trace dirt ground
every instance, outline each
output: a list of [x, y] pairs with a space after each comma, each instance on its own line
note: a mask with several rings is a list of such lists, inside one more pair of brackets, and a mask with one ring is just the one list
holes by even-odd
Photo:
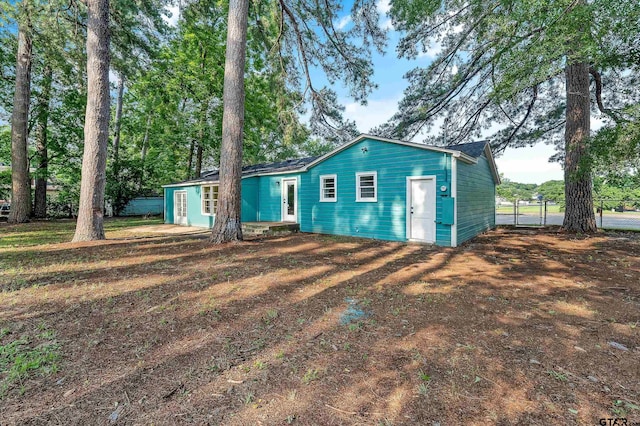
[[629, 425], [640, 421], [640, 234], [608, 233], [590, 237], [560, 234], [555, 231], [504, 230], [493, 231], [455, 249], [306, 234], [298, 234], [214, 247], [198, 235], [74, 244], [68, 243], [0, 249], [0, 346], [23, 337], [35, 343], [42, 330], [55, 337], [61, 355], [55, 370], [10, 385], [0, 401], [0, 424], [142, 424], [306, 425], [599, 424], [601, 418], [626, 418]]

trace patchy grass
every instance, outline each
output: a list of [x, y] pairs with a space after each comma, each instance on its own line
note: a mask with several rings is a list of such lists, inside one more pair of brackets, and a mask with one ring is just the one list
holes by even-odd
[[[0, 248], [0, 344], [3, 350], [0, 378], [5, 380], [13, 368], [18, 379], [10, 381], [0, 402], [3, 424], [106, 424], [115, 416], [122, 424], [395, 424], [598, 424], [598, 419], [627, 416], [629, 423], [640, 421], [640, 371], [637, 364], [640, 353], [640, 235], [604, 232], [593, 237], [504, 229], [480, 237], [456, 249], [304, 234], [212, 246], [203, 238], [180, 236], [74, 244], [30, 245]], [[28, 233], [29, 223], [11, 231]]]
[[[20, 225], [9, 225], [5, 223], [0, 223], [0, 248], [14, 248], [68, 242], [73, 238], [76, 223], [75, 220], [57, 220], [55, 221], [36, 221], [32, 223]], [[109, 218], [105, 220], [104, 227], [107, 238], [115, 238], [123, 235], [119, 235], [118, 231], [136, 226], [161, 224], [163, 220], [156, 218], [147, 219], [139, 217], [131, 217], [129, 218]]]
[[34, 332], [13, 332], [8, 328], [0, 328], [0, 399], [5, 398], [12, 390], [16, 390], [20, 394], [24, 394], [26, 380], [37, 375], [45, 377], [57, 372], [60, 355], [60, 346], [56, 340], [55, 332], [48, 329], [42, 322]]

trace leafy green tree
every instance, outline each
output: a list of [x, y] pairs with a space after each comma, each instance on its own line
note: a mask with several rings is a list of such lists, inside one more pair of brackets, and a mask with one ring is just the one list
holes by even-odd
[[496, 123], [505, 127], [492, 137], [494, 150], [500, 151], [509, 146], [525, 146], [544, 141], [557, 143], [564, 163], [566, 211], [563, 227], [569, 231], [596, 232], [596, 225], [592, 207], [591, 172], [588, 162], [591, 106], [589, 101], [592, 96], [602, 115], [613, 121], [624, 119], [625, 109], [638, 93], [634, 72], [629, 72], [637, 59], [637, 25], [640, 15], [640, 4], [636, 1], [586, 0], [544, 0], [535, 2], [493, 1], [479, 0], [442, 2], [438, 0], [392, 0], [391, 13], [395, 27], [406, 33], [398, 48], [401, 56], [413, 57], [430, 49], [438, 54], [431, 65], [408, 72], [409, 86], [393, 121], [377, 131], [404, 137], [413, 137], [435, 125], [437, 118], [448, 117], [444, 126], [449, 144], [465, 141]]
[[551, 201], [558, 203], [564, 203], [565, 199], [564, 181], [560, 180], [551, 180], [543, 183], [538, 186], [534, 191], [538, 194], [543, 196], [544, 200]]
[[514, 182], [507, 178], [501, 177], [501, 184], [496, 187], [496, 191], [499, 197], [500, 197], [513, 202], [517, 200], [530, 200], [534, 194], [536, 189], [536, 184], [525, 184]]

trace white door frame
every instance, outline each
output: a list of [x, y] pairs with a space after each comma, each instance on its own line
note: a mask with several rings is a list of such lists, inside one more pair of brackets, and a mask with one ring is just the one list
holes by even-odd
[[[187, 191], [174, 191], [173, 199], [174, 207], [173, 222], [174, 224], [183, 225], [187, 225], [188, 221], [187, 217], [188, 207], [187, 202], [186, 204], [187, 195]], [[184, 220], [178, 221], [178, 207], [177, 205], [178, 201], [178, 195], [181, 195], [185, 197], [185, 213]]]
[[[428, 175], [426, 176], [407, 176], [406, 179], [406, 238], [410, 241], [416, 241], [430, 243], [435, 243], [436, 237], [436, 225], [435, 221], [436, 217], [436, 205], [437, 201], [436, 186], [436, 175]], [[415, 239], [411, 238], [411, 216], [412, 194], [411, 185], [413, 180], [426, 180], [430, 181], [430, 189], [434, 197], [433, 212], [434, 222], [430, 225], [432, 228], [433, 241]]]
[[[281, 209], [281, 220], [284, 222], [297, 222], [298, 200], [298, 183], [297, 178], [283, 178], [281, 181], [281, 194], [282, 198]], [[293, 183], [294, 189], [294, 212], [293, 216], [287, 214], [287, 209], [288, 205], [287, 200], [287, 191], [288, 183]]]

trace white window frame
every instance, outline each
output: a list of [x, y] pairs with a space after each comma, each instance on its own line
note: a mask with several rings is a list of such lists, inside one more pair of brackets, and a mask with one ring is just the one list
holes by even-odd
[[[320, 202], [337, 202], [338, 193], [337, 178], [337, 174], [332, 174], [328, 175], [320, 175]], [[329, 198], [325, 197], [324, 184], [327, 179], [333, 179], [334, 183], [334, 198]]]
[[[218, 202], [219, 197], [219, 185], [217, 184], [210, 184], [206, 185], [201, 185], [201, 211], [202, 215], [211, 216], [215, 216], [217, 212]], [[205, 212], [205, 188], [211, 188], [209, 193], [213, 195], [213, 190], [214, 186], [216, 189], [216, 193], [218, 196], [214, 200], [213, 196], [209, 201], [211, 202], [211, 212]]]
[[[377, 171], [370, 171], [368, 172], [362, 172], [356, 173], [356, 202], [377, 202], [377, 197], [378, 193], [377, 186]], [[373, 176], [373, 180], [374, 196], [373, 198], [362, 198], [360, 190], [361, 189], [360, 182], [360, 178], [363, 176]]]

